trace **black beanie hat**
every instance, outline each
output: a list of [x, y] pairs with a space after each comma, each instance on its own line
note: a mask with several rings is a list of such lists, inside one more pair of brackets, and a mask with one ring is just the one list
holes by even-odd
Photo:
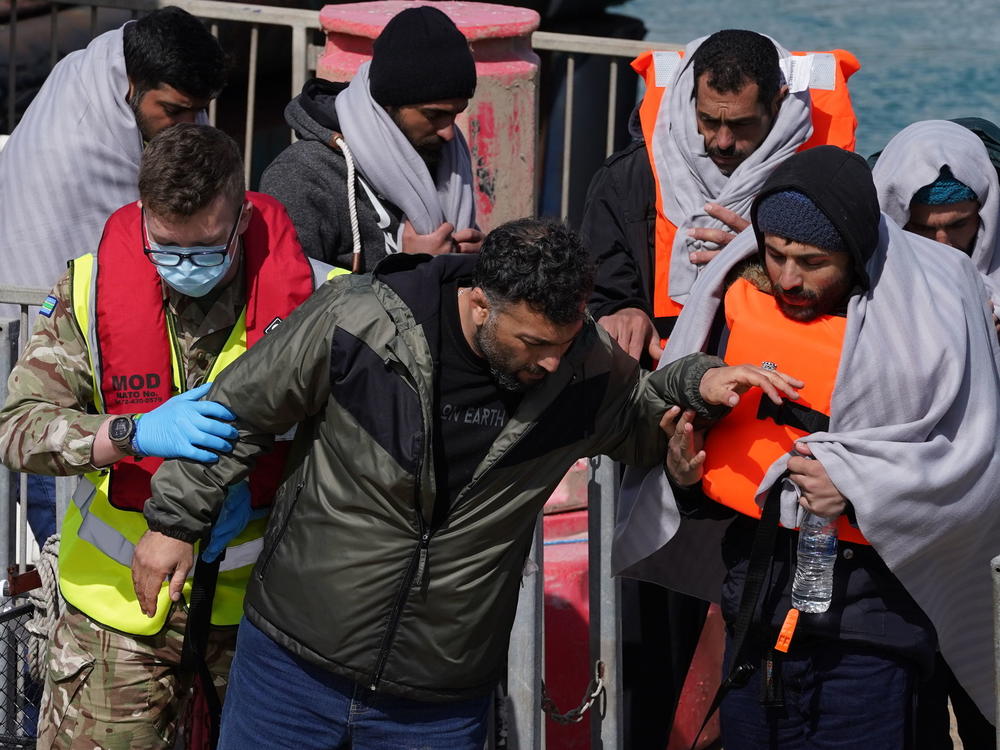
[[375, 101], [383, 106], [402, 106], [455, 98], [469, 99], [473, 96], [476, 85], [475, 63], [466, 38], [445, 13], [429, 5], [405, 9], [391, 19], [374, 42], [372, 62], [369, 69], [370, 91]]

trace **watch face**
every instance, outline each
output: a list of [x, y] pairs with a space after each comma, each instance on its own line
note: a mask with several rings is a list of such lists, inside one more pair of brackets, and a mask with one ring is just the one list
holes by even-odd
[[129, 438], [132, 431], [132, 420], [128, 417], [119, 417], [112, 420], [109, 426], [108, 432], [109, 438], [113, 441], [121, 441]]

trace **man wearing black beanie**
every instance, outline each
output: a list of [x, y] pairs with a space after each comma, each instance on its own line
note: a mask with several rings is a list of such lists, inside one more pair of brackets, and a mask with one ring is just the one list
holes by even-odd
[[[712, 705], [720, 708], [722, 743], [727, 750], [837, 747], [846, 750], [914, 747], [913, 699], [917, 683], [929, 674], [937, 645], [958, 679], [986, 716], [991, 718], [995, 688], [990, 664], [992, 615], [988, 567], [1000, 524], [1000, 510], [995, 501], [1000, 469], [993, 436], [1000, 423], [998, 351], [978, 270], [964, 254], [903, 230], [881, 213], [871, 173], [861, 156], [823, 145], [795, 154], [774, 171], [750, 206], [752, 228], [737, 236], [699, 278], [660, 362], [666, 363], [697, 350], [791, 374], [805, 383], [796, 398], [776, 409], [754, 397], [744, 400], [705, 432], [675, 408], [666, 474], [625, 477], [613, 552], [615, 573], [637, 576], [720, 603], [727, 628], [724, 688]], [[824, 528], [823, 540], [796, 530]]]
[[260, 188], [285, 203], [307, 255], [355, 271], [368, 271], [386, 255], [399, 252], [418, 253], [478, 252], [483, 236], [476, 225], [470, 152], [454, 118], [465, 109], [476, 88], [476, 65], [466, 39], [447, 15], [430, 5], [405, 9], [390, 20], [374, 43], [372, 60], [362, 65], [349, 85], [312, 78], [285, 110], [286, 120], [300, 137], [265, 170]]

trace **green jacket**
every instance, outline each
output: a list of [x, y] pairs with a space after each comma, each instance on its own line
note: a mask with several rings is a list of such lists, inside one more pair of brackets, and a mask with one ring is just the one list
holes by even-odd
[[557, 370], [525, 396], [467, 485], [444, 514], [434, 515], [437, 493], [431, 454], [440, 291], [443, 284], [472, 275], [475, 256], [395, 256], [384, 261], [373, 274], [342, 276], [328, 282], [279, 327], [218, 377], [210, 396], [238, 413], [241, 438], [233, 452], [212, 465], [168, 460], [156, 475], [145, 513], [151, 529], [189, 541], [205, 536], [220, 508], [226, 485], [244, 478], [256, 456], [270, 445], [272, 437], [298, 425], [288, 475], [276, 498], [262, 551], [246, 594], [246, 614], [255, 625], [296, 655], [371, 688], [418, 700], [450, 701], [488, 693], [501, 677], [524, 566], [536, 518], [549, 495], [575, 459], [601, 454], [646, 467], [664, 460], [667, 442], [657, 423], [668, 403], [683, 402], [710, 416], [697, 391], [703, 372], [722, 361], [696, 354], [650, 375], [644, 372], [589, 319]]

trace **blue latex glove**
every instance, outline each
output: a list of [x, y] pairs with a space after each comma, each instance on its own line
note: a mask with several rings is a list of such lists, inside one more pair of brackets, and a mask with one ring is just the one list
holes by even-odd
[[198, 387], [173, 397], [152, 411], [141, 416], [136, 423], [135, 446], [143, 455], [167, 458], [184, 458], [211, 464], [219, 459], [216, 453], [229, 453], [239, 433], [229, 422], [237, 417], [225, 407], [215, 401], [199, 401], [210, 389], [211, 383], [206, 383]]
[[239, 535], [251, 520], [264, 517], [268, 510], [264, 508], [254, 510], [251, 505], [251, 497], [248, 482], [244, 481], [228, 487], [228, 492], [221, 511], [213, 527], [209, 542], [200, 555], [203, 560], [210, 563], [216, 560], [232, 539]]

